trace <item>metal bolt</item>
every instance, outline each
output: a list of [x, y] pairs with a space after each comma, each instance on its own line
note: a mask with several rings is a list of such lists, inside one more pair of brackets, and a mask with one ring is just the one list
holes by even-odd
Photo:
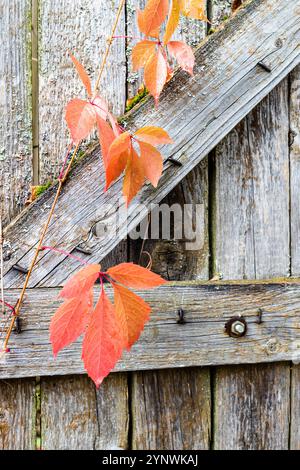
[[236, 338], [245, 336], [247, 331], [247, 324], [246, 320], [242, 317], [233, 317], [226, 323], [225, 328], [226, 333], [230, 336]]

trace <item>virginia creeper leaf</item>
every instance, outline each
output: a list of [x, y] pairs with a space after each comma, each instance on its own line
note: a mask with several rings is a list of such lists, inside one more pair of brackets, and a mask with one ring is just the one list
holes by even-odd
[[176, 59], [180, 67], [191, 75], [193, 75], [193, 70], [195, 63], [195, 59], [193, 51], [191, 47], [185, 43], [180, 41], [172, 41], [167, 44], [168, 52]]
[[84, 139], [89, 135], [93, 128], [96, 122], [96, 114], [93, 105], [85, 101], [76, 98], [69, 102], [66, 108], [66, 120], [74, 143], [77, 143]]
[[163, 41], [165, 45], [169, 42], [177, 27], [179, 23], [181, 7], [181, 0], [171, 0], [171, 4], [170, 11]]
[[159, 29], [162, 24], [167, 16], [169, 7], [168, 0], [148, 0], [144, 10], [142, 11], [138, 11], [138, 25], [141, 32], [148, 36], [158, 38]]
[[92, 104], [94, 107], [96, 113], [101, 119], [106, 120], [108, 116], [108, 105], [105, 99], [100, 96], [96, 96], [98, 97], [95, 97], [92, 103]]
[[70, 57], [74, 64], [80, 78], [83, 84], [86, 89], [88, 96], [91, 97], [92, 93], [92, 91], [90, 79], [86, 71], [81, 63], [69, 52]]
[[129, 350], [132, 346], [139, 338], [141, 333], [144, 328], [145, 324], [149, 319], [151, 308], [143, 299], [124, 287], [114, 283], [114, 303], [117, 319], [119, 323], [123, 338], [123, 347]]
[[82, 334], [84, 333], [88, 323], [90, 314], [93, 308], [93, 293], [92, 289], [90, 291], [84, 292], [78, 297], [66, 300], [59, 308], [51, 319], [50, 330], [50, 338], [52, 345], [54, 357], [59, 351], [73, 342]]
[[159, 96], [166, 82], [168, 74], [168, 68], [166, 60], [160, 49], [148, 60], [144, 70], [144, 79], [146, 87], [154, 98], [157, 106], [158, 102]]
[[71, 299], [75, 297], [80, 297], [84, 293], [89, 292], [99, 275], [101, 268], [100, 264], [91, 264], [83, 268], [68, 280], [66, 284], [60, 293], [60, 298]]
[[99, 136], [99, 140], [104, 164], [104, 167], [107, 168], [109, 151], [111, 145], [114, 141], [115, 139], [115, 135], [112, 129], [108, 123], [104, 120], [97, 116], [97, 123]]
[[156, 50], [157, 44], [157, 43], [149, 40], [145, 40], [135, 44], [137, 45], [133, 48], [132, 55], [133, 70], [137, 70], [144, 67], [149, 59], [152, 57]]
[[141, 128], [134, 133], [135, 137], [140, 141], [142, 141], [155, 146], [158, 145], [168, 144], [172, 144], [173, 142], [168, 133], [163, 129], [159, 127], [153, 126], [146, 126], [142, 128]]
[[107, 271], [111, 278], [127, 287], [130, 287], [140, 289], [149, 289], [157, 287], [162, 285], [167, 282], [160, 276], [154, 273], [147, 269], [135, 264], [131, 263], [123, 263], [116, 266], [109, 268]]
[[145, 180], [143, 168], [141, 161], [133, 147], [131, 147], [131, 151], [128, 158], [126, 167], [123, 185], [123, 193], [127, 207], [133, 198], [134, 198], [141, 188]]
[[192, 18], [207, 21], [207, 16], [206, 18], [205, 12], [206, 0], [181, 0], [181, 8], [183, 15]]
[[150, 181], [152, 185], [156, 188], [157, 186], [163, 170], [163, 159], [161, 154], [156, 148], [149, 144], [144, 142], [138, 142], [141, 150], [141, 156], [140, 158], [144, 173], [145, 177]]
[[88, 374], [94, 382], [98, 388], [104, 379], [111, 371], [122, 355], [123, 337], [119, 324], [116, 317], [116, 313], [112, 304], [103, 290], [102, 291], [99, 300], [91, 317], [88, 328], [83, 341], [82, 352], [82, 358]]

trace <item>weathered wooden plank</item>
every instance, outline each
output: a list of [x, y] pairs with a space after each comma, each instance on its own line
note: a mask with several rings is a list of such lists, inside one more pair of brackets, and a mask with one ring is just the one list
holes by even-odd
[[[124, 353], [123, 360], [116, 366], [116, 371], [154, 369], [189, 366], [265, 362], [300, 358], [299, 323], [299, 281], [281, 282], [277, 284], [268, 283], [246, 284], [226, 284], [176, 283], [165, 286], [152, 292], [140, 293], [142, 297], [152, 305], [153, 311], [152, 318], [139, 341], [132, 349], [131, 353]], [[57, 299], [59, 289], [29, 289], [24, 307], [23, 332], [19, 335], [13, 335], [11, 343], [11, 352], [2, 358], [0, 366], [0, 377], [4, 378], [21, 376], [84, 373], [80, 357], [81, 344], [78, 342], [61, 352], [56, 360], [53, 359], [49, 342], [49, 322], [59, 303]], [[224, 325], [230, 318], [241, 314], [245, 315], [248, 325], [248, 333], [244, 338], [234, 339], [224, 334]], [[186, 312], [186, 325], [177, 324], [179, 307]], [[258, 325], [258, 308], [263, 310], [263, 323]], [[10, 296], [12, 300], [16, 300], [20, 291], [12, 290]]]
[[201, 450], [208, 450], [210, 442], [210, 374], [208, 368], [202, 370], [191, 368], [190, 369], [157, 371], [152, 373], [145, 372], [138, 374], [134, 374], [133, 383], [133, 402], [132, 414], [133, 418], [132, 427], [133, 431], [132, 446], [133, 450]]
[[290, 369], [288, 364], [280, 364], [238, 366], [233, 368], [224, 367], [217, 371], [217, 386], [215, 390], [215, 426], [218, 430], [215, 434], [215, 448], [237, 450], [241, 449], [254, 450], [273, 450], [288, 449], [289, 425], [289, 401]]
[[[300, 184], [300, 67], [298, 67], [290, 74], [290, 156], [291, 206], [291, 274], [300, 273], [300, 250], [299, 246], [300, 228], [299, 218], [300, 216], [299, 190]], [[300, 380], [300, 367], [296, 358], [295, 363], [292, 367], [291, 378], [291, 412], [290, 449], [300, 450], [300, 415], [299, 411], [300, 397], [299, 388]]]
[[[248, 277], [262, 278], [289, 274], [290, 259], [289, 244], [289, 160], [288, 137], [289, 131], [288, 90], [287, 81], [283, 81], [227, 138], [216, 150], [215, 169], [214, 213], [213, 234], [214, 244], [213, 259], [216, 272], [221, 272], [225, 278]], [[249, 367], [217, 368], [215, 376], [214, 449], [287, 449], [289, 440], [290, 374], [290, 364], [278, 364], [271, 367], [267, 365]], [[279, 336], [286, 333], [285, 324], [279, 329], [275, 328], [268, 341], [269, 350], [277, 347]], [[293, 349], [297, 342], [298, 323], [290, 332], [289, 347]]]
[[3, 210], [2, 208], [5, 224], [21, 210], [28, 196], [32, 179], [32, 149], [31, 78], [31, 0], [14, 0], [10, 1], [0, 0], [0, 41], [1, 45], [0, 60], [0, 113], [1, 117], [0, 124], [0, 202], [3, 201]]
[[35, 437], [35, 424], [36, 414], [35, 391], [35, 379], [21, 379], [23, 380], [0, 381], [0, 450], [33, 450], [36, 448]]
[[[64, 109], [68, 101], [76, 96], [85, 97], [83, 87], [67, 53], [69, 49], [83, 63], [94, 81], [97, 74], [100, 61], [107, 45], [107, 40], [110, 35], [118, 6], [118, 1], [108, 2], [104, 0], [92, 0], [88, 2], [81, 0], [72, 1], [64, 0], [41, 0], [39, 4], [39, 113], [40, 178], [43, 183], [57, 177], [69, 139], [69, 135], [65, 122], [65, 114]], [[103, 76], [101, 87], [101, 94], [106, 97], [114, 112], [118, 115], [124, 111], [124, 104], [126, 100], [126, 72], [125, 39], [119, 39], [113, 44], [109, 60], [109, 66]], [[116, 35], [125, 36], [125, 18], [123, 14]]]
[[[153, 110], [151, 99], [131, 115], [130, 121], [138, 126], [151, 122], [165, 127], [176, 141], [176, 145], [164, 151], [166, 157], [172, 155], [183, 163], [183, 167], [175, 169], [170, 163], [166, 163], [162, 182], [156, 192], [146, 186], [134, 203], [125, 211], [124, 202], [119, 200], [121, 181], [117, 182], [108, 193], [103, 194], [103, 183], [99, 184], [98, 152], [77, 168], [67, 185], [60, 201], [55, 219], [49, 231], [46, 244], [64, 244], [64, 248], [71, 249], [90, 235], [91, 227], [96, 225], [98, 229], [98, 238], [92, 236], [89, 242], [93, 252], [90, 261], [97, 261], [105, 256], [133, 228], [146, 216], [150, 203], [159, 202], [216, 144], [245, 115], [299, 62], [300, 0], [291, 5], [281, 0], [253, 1], [239, 12], [220, 32], [215, 34], [196, 51], [197, 63], [195, 75], [193, 79], [180, 72], [173, 79], [163, 94], [159, 110]], [[36, 219], [41, 225], [45, 220], [47, 209], [53, 196], [52, 189], [6, 230], [6, 236], [10, 243], [10, 258], [5, 264], [6, 275], [5, 280], [7, 287], [22, 285], [24, 278], [10, 269], [17, 261], [24, 265], [28, 264], [32, 257], [32, 249], [37, 241]], [[63, 257], [44, 253], [31, 279], [31, 286], [41, 285], [50, 286], [61, 284], [75, 268], [71, 263], [62, 263]], [[267, 73], [255, 64], [271, 52], [267, 63], [272, 64], [273, 74]], [[281, 38], [281, 48], [275, 52], [274, 43]], [[119, 219], [118, 230], [114, 230], [116, 215]], [[76, 199], [76, 212], [70, 202]], [[137, 210], [138, 203], [144, 203], [141, 210]]]

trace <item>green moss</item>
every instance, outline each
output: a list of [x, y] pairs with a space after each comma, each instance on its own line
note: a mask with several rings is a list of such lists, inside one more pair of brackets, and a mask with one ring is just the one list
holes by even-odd
[[135, 96], [127, 101], [127, 105], [125, 111], [128, 112], [145, 98], [148, 94], [148, 91], [144, 86]]
[[42, 195], [45, 191], [51, 187], [52, 183], [53, 182], [49, 182], [43, 185], [36, 186], [35, 191], [36, 197], [38, 197]]

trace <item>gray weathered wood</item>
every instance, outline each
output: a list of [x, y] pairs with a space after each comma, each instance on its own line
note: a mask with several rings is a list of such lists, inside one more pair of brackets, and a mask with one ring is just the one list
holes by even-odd
[[0, 60], [0, 190], [0, 211], [2, 199], [4, 203], [2, 210], [5, 224], [21, 210], [28, 196], [32, 179], [32, 143], [31, 88], [31, 0], [0, 0], [0, 41], [1, 45]]
[[[91, 228], [98, 221], [98, 237], [90, 240], [93, 252], [90, 261], [98, 260], [106, 255], [147, 213], [150, 203], [160, 201], [212, 148], [246, 114], [299, 62], [300, 0], [291, 6], [282, 0], [253, 1], [236, 15], [221, 32], [215, 34], [196, 51], [197, 63], [195, 76], [192, 80], [180, 71], [170, 83], [162, 96], [160, 108], [153, 111], [152, 99], [132, 114], [128, 120], [138, 126], [151, 122], [165, 127], [175, 140], [176, 144], [163, 151], [166, 156], [172, 155], [184, 163], [182, 168], [175, 169], [170, 163], [166, 164], [161, 183], [156, 192], [146, 186], [134, 203], [129, 207], [127, 221], [123, 201], [119, 202], [121, 181], [116, 182], [108, 192], [103, 194], [103, 183], [99, 184], [100, 178], [97, 152], [77, 168], [65, 189], [57, 209], [56, 218], [50, 228], [46, 243], [64, 244], [67, 249], [71, 249], [83, 238], [87, 238]], [[52, 189], [7, 229], [6, 235], [11, 245], [11, 257], [5, 264], [7, 274], [5, 280], [7, 287], [23, 285], [23, 277], [11, 270], [12, 265], [17, 261], [24, 265], [28, 264], [32, 257], [32, 248], [37, 242], [36, 220], [43, 224], [53, 193]], [[31, 279], [31, 286], [41, 285], [50, 286], [61, 284], [76, 267], [70, 263], [62, 263], [63, 258], [45, 252]], [[273, 73], [269, 74], [256, 66], [257, 62], [273, 51], [268, 61], [273, 66]], [[120, 220], [119, 231], [113, 234], [113, 220], [117, 214]], [[283, 37], [282, 47], [274, 53], [274, 42]], [[137, 210], [138, 202], [146, 204], [141, 210]], [[76, 212], [70, 200], [76, 200]], [[109, 208], [104, 209], [104, 204], [112, 204]], [[107, 230], [103, 234], [103, 225]]]
[[215, 448], [237, 450], [241, 449], [254, 450], [288, 450], [289, 428], [289, 405], [290, 370], [289, 365], [280, 364], [238, 366], [233, 368], [225, 367], [217, 370], [217, 385], [215, 389]]
[[[98, 69], [107, 44], [107, 40], [110, 35], [118, 6], [118, 1], [94, 0], [76, 0], [71, 2], [67, 0], [41, 0], [39, 4], [39, 89], [39, 98], [40, 172], [41, 181], [46, 182], [57, 177], [69, 139], [69, 135], [65, 122], [65, 107], [68, 101], [77, 96], [84, 98], [85, 92], [67, 52], [69, 50], [83, 63], [90, 75], [93, 84], [98, 73]], [[119, 39], [114, 42], [109, 59], [109, 64], [101, 82], [101, 93], [109, 102], [112, 110], [118, 115], [123, 112], [126, 98], [126, 72], [125, 39]], [[125, 36], [125, 19], [123, 14], [120, 20], [117, 35]]]
[[137, 450], [187, 450], [200, 449], [207, 450], [210, 445], [210, 423], [211, 413], [210, 374], [208, 368], [202, 370], [191, 368], [190, 369], [157, 371], [152, 373], [145, 372], [134, 375], [132, 389], [133, 406], [132, 411], [133, 418], [132, 425], [133, 432], [132, 441], [132, 449]]
[[[287, 81], [283, 81], [223, 142], [216, 151], [215, 168], [213, 228], [213, 259], [216, 272], [221, 272], [225, 278], [270, 277], [289, 274], [290, 261], [289, 242], [289, 161], [288, 138], [289, 131], [288, 90]], [[266, 366], [220, 368], [216, 370], [215, 383], [216, 405], [214, 411], [214, 449], [287, 449], [289, 440], [290, 374], [290, 364], [277, 364], [272, 367]], [[285, 335], [286, 329], [283, 324], [279, 329], [275, 328], [267, 343], [269, 351], [277, 349], [277, 342], [281, 334]], [[299, 324], [295, 323], [288, 340], [290, 348], [296, 347]]]
[[[290, 165], [291, 173], [290, 177], [291, 181], [291, 248], [291, 274], [300, 273], [300, 250], [299, 246], [300, 228], [300, 224], [299, 220], [300, 216], [299, 190], [300, 184], [300, 67], [298, 67], [290, 74]], [[296, 364], [292, 366], [291, 379], [291, 416], [290, 449], [300, 450], [300, 429], [299, 425], [300, 419], [300, 367], [297, 360]]]
[[[283, 360], [300, 359], [299, 300], [299, 280], [286, 282], [248, 284], [180, 283], [170, 284], [150, 292], [139, 293], [144, 299], [150, 303], [153, 309], [152, 317], [141, 337], [129, 353], [124, 353], [123, 360], [116, 366], [116, 371], [153, 369], [202, 365], [268, 362]], [[19, 335], [13, 335], [11, 341], [11, 352], [3, 357], [0, 364], [0, 378], [36, 375], [58, 375], [84, 372], [80, 352], [81, 346], [80, 341], [62, 351], [54, 361], [49, 340], [49, 323], [54, 311], [61, 302], [56, 299], [60, 290], [39, 288], [28, 291], [23, 314], [23, 332]], [[241, 314], [245, 316], [249, 325], [247, 337], [238, 339], [231, 338], [224, 333], [224, 324], [232, 317]], [[177, 325], [177, 312], [180, 307], [186, 312], [186, 325]], [[257, 324], [258, 307], [263, 310], [263, 324]], [[8, 293], [13, 301], [18, 297], [19, 291], [13, 290]]]
[[0, 381], [0, 450], [34, 450], [36, 446], [35, 439], [35, 424], [36, 414], [35, 391], [35, 379], [21, 379], [23, 380]]

